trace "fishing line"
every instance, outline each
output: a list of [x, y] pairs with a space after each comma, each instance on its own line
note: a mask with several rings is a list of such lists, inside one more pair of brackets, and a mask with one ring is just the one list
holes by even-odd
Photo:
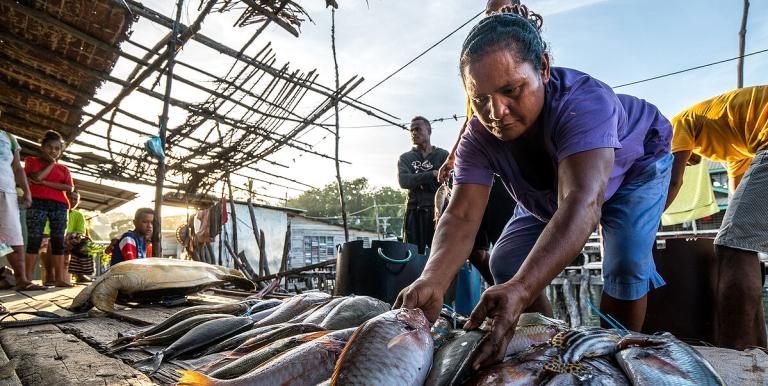
[[584, 299], [584, 300], [588, 306], [604, 320], [614, 328], [620, 335], [622, 337], [629, 333], [629, 330], [627, 329], [620, 323], [614, 319], [607, 316], [600, 312], [588, 299]]

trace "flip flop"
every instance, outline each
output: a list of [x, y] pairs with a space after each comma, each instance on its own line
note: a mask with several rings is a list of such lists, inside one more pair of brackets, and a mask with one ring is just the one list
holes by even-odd
[[44, 286], [43, 286], [32, 283], [31, 283], [21, 288], [17, 287], [15, 291], [33, 291], [46, 290], [49, 288]]

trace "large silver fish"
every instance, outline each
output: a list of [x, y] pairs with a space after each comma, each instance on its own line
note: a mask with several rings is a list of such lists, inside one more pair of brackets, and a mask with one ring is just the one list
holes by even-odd
[[226, 380], [215, 379], [196, 372], [186, 371], [180, 371], [183, 375], [178, 384], [182, 386], [248, 386], [299, 385], [315, 385], [328, 379], [331, 375], [338, 358], [351, 334], [353, 329], [337, 331], [303, 344], [279, 355], [253, 370], [237, 378]]
[[148, 328], [145, 328], [139, 331], [131, 331], [130, 333], [124, 334], [114, 341], [109, 344], [113, 346], [129, 341], [135, 340], [143, 337], [159, 333], [187, 319], [197, 315], [222, 313], [223, 314], [240, 314], [246, 312], [249, 308], [267, 306], [264, 310], [277, 305], [272, 301], [247, 300], [239, 303], [230, 303], [210, 305], [202, 305], [185, 308], [175, 313], [162, 322]]
[[561, 349], [562, 353], [561, 357], [563, 363], [576, 363], [585, 358], [591, 358], [609, 355], [613, 355], [617, 349], [617, 344], [622, 337], [614, 330], [604, 329], [596, 327], [582, 327], [560, 332], [553, 336], [551, 340], [552, 345]]
[[632, 334], [624, 337], [618, 344], [619, 351], [616, 355], [617, 361], [634, 386], [657, 385], [689, 385], [693, 386], [726, 385], [722, 379], [708, 362], [697, 352], [691, 347], [675, 338], [671, 334], [665, 333], [661, 335], [654, 335]]
[[511, 357], [526, 350], [531, 347], [547, 343], [557, 334], [567, 329], [567, 325], [560, 320], [549, 318], [539, 313], [523, 313], [519, 318], [516, 327], [515, 335], [509, 343], [504, 357]]
[[182, 336], [191, 329], [201, 324], [211, 320], [223, 318], [231, 318], [233, 315], [223, 314], [202, 314], [191, 317], [176, 324], [167, 329], [156, 334], [137, 339], [128, 344], [112, 348], [109, 352], [113, 354], [128, 348], [135, 347], [153, 345], [165, 345], [171, 343]]
[[276, 324], [256, 328], [240, 333], [210, 347], [202, 354], [204, 355], [202, 356], [234, 349], [249, 339], [286, 326], [286, 324]]
[[330, 297], [330, 295], [319, 292], [312, 292], [294, 296], [289, 299], [284, 301], [274, 313], [259, 321], [256, 325], [257, 327], [286, 322], [303, 313], [316, 305], [327, 301]]
[[471, 373], [471, 361], [472, 355], [478, 346], [486, 332], [479, 330], [474, 330], [466, 332], [459, 330], [454, 333], [452, 338], [440, 348], [435, 353], [432, 367], [426, 380], [425, 385], [430, 386], [438, 386], [457, 385], [462, 383]]
[[433, 341], [429, 332], [430, 324], [420, 309], [399, 309], [389, 311], [367, 321], [358, 328], [348, 342], [336, 365], [331, 381], [332, 385], [394, 385], [403, 386], [423, 384], [430, 369], [433, 355]]
[[241, 357], [219, 368], [206, 374], [218, 379], [231, 379], [236, 378], [258, 367], [262, 364], [290, 349], [328, 334], [331, 331], [326, 330], [315, 332], [301, 334], [281, 339]]
[[619, 366], [614, 357], [599, 357], [597, 358], [591, 358], [583, 360], [581, 364], [585, 367], [589, 377], [580, 383], [585, 386], [629, 386], [630, 382]]
[[152, 356], [146, 359], [136, 363], [137, 367], [144, 371], [156, 372], [164, 361], [170, 360], [187, 353], [195, 353], [209, 345], [227, 338], [249, 328], [253, 325], [253, 321], [249, 318], [245, 317], [228, 317], [209, 321], [195, 327], [164, 349], [156, 353]]
[[372, 318], [390, 310], [391, 306], [387, 303], [371, 297], [365, 296], [350, 296], [333, 309], [319, 325], [325, 329], [338, 330], [355, 327]]
[[306, 323], [320, 324], [327, 317], [329, 313], [341, 303], [345, 301], [348, 297], [336, 297], [315, 311], [305, 319], [302, 321]]
[[551, 346], [544, 345], [531, 348], [506, 361], [486, 369], [482, 370], [467, 384], [479, 386], [503, 385], [508, 386], [520, 386], [537, 385], [542, 384], [552, 377], [552, 373], [545, 369], [545, 365], [558, 356], [558, 350]]

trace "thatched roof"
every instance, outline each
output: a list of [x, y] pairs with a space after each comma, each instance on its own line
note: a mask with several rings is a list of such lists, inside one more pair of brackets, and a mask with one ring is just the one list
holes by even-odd
[[82, 111], [111, 70], [119, 56], [119, 44], [128, 38], [128, 32], [134, 18], [122, 2], [114, 0], [71, 0], [49, 1], [38, 0], [24, 1], [0, 0], [0, 111], [0, 128], [33, 141], [40, 139], [46, 130], [55, 129], [70, 141], [82, 117]]

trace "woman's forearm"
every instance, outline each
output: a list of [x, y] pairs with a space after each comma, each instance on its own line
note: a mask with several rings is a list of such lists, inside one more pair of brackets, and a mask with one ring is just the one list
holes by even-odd
[[472, 245], [479, 226], [479, 220], [476, 224], [472, 221], [461, 220], [447, 211], [441, 218], [433, 239], [430, 256], [422, 276], [439, 284], [442, 288], [447, 289], [456, 274], [471, 252]]
[[586, 203], [578, 199], [566, 200], [559, 207], [547, 225], [518, 272], [509, 282], [517, 284], [526, 289], [527, 295], [526, 302], [528, 306], [564, 268], [568, 266], [581, 251], [590, 235], [596, 228], [600, 218], [600, 206], [598, 202]]

